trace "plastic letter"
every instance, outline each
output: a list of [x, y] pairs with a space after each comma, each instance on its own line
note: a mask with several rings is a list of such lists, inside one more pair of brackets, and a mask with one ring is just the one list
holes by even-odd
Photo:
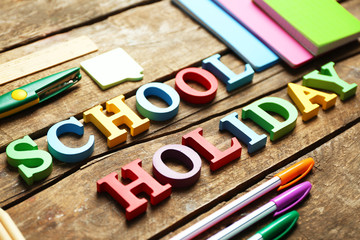
[[[296, 126], [296, 122], [298, 114], [297, 110], [294, 105], [287, 101], [283, 99], [275, 97], [266, 97], [256, 101], [249, 105], [243, 108], [242, 113], [242, 119], [247, 119], [249, 118], [260, 126], [265, 130], [270, 133], [270, 140], [274, 141], [289, 133]], [[267, 111], [276, 113], [286, 119], [285, 121], [281, 122], [276, 119], [267, 112]]]
[[252, 153], [266, 146], [267, 137], [265, 134], [259, 135], [256, 133], [242, 122], [238, 119], [238, 114], [235, 112], [221, 119], [220, 122], [219, 129], [222, 130], [227, 130], [234, 135], [238, 139], [245, 143], [247, 145], [249, 154], [250, 153]]
[[[200, 177], [201, 165], [201, 159], [199, 155], [195, 151], [188, 147], [183, 145], [176, 144], [167, 145], [162, 147], [156, 151], [153, 157], [153, 173], [156, 179], [162, 184], [169, 183], [174, 187], [187, 187], [192, 185], [196, 183]], [[181, 173], [177, 172], [166, 166], [166, 165], [163, 161], [168, 158], [171, 159], [175, 159], [184, 163], [190, 170], [189, 172], [185, 173]]]
[[288, 83], [288, 94], [291, 98], [297, 107], [303, 115], [302, 117], [303, 121], [306, 121], [318, 115], [319, 108], [319, 104], [321, 104], [323, 109], [325, 110], [335, 105], [336, 100], [337, 96], [336, 94], [330, 94], [323, 92], [292, 83]]
[[54, 125], [49, 129], [47, 134], [48, 148], [49, 152], [57, 159], [63, 162], [73, 163], [81, 161], [89, 157], [92, 153], [94, 149], [94, 144], [95, 140], [93, 135], [89, 136], [89, 140], [84, 146], [77, 148], [71, 148], [66, 146], [59, 140], [59, 136], [65, 133], [74, 133], [80, 136], [82, 136], [84, 132], [84, 127], [76, 118], [72, 117], [68, 120], [62, 121]]
[[240, 74], [236, 74], [223, 64], [220, 60], [221, 57], [220, 54], [216, 54], [202, 61], [202, 68], [207, 70], [209, 71], [219, 79], [226, 84], [226, 88], [228, 92], [232, 91], [238, 88], [251, 82], [253, 78], [254, 74], [254, 71], [249, 63], [245, 65], [245, 70], [244, 72]]
[[10, 143], [6, 148], [7, 160], [10, 165], [14, 167], [17, 167], [20, 175], [25, 181], [28, 185], [32, 185], [34, 181], [38, 181], [43, 179], [47, 177], [51, 174], [52, 170], [52, 156], [47, 152], [42, 150], [38, 150], [38, 146], [29, 136], [25, 136], [24, 138], [16, 140]]
[[321, 67], [320, 73], [316, 70], [308, 74], [303, 77], [303, 85], [312, 88], [327, 90], [334, 92], [339, 95], [341, 100], [345, 100], [356, 94], [357, 84], [354, 83], [350, 84], [339, 78], [339, 77], [334, 68], [334, 62], [329, 62]]
[[[179, 94], [182, 99], [187, 102], [195, 104], [203, 104], [211, 102], [215, 98], [218, 86], [218, 82], [214, 75], [204, 69], [191, 67], [184, 69], [177, 73], [175, 80], [175, 89]], [[186, 82], [190, 80], [194, 81], [204, 86], [208, 90], [204, 91], [199, 91], [189, 86]]]
[[214, 171], [232, 161], [240, 157], [241, 155], [241, 145], [235, 137], [231, 139], [231, 147], [226, 150], [222, 152], [215, 147], [210, 143], [202, 136], [203, 132], [202, 128], [198, 128], [187, 134], [182, 137], [182, 144], [188, 146], [192, 148], [207, 160], [210, 162], [210, 170]]
[[117, 97], [106, 102], [106, 110], [110, 113], [114, 113], [113, 115], [108, 117], [102, 112], [103, 110], [102, 106], [98, 105], [88, 110], [83, 113], [84, 123], [91, 122], [107, 137], [107, 144], [109, 148], [113, 147], [121, 143], [126, 141], [127, 135], [126, 130], [117, 128], [122, 124], [126, 124], [130, 129], [131, 136], [135, 136], [149, 129], [150, 123], [149, 118], [142, 119], [131, 110], [125, 103], [125, 97], [121, 95]]
[[171, 192], [171, 185], [167, 184], [163, 186], [147, 173], [141, 166], [141, 159], [137, 159], [132, 162], [122, 167], [121, 171], [122, 173], [122, 178], [132, 180], [132, 182], [124, 186], [118, 179], [118, 174], [114, 172], [97, 181], [97, 192], [107, 192], [126, 209], [126, 220], [131, 220], [147, 210], [147, 200], [143, 198], [139, 198], [135, 195], [145, 191], [150, 197], [150, 201], [152, 205], [158, 204], [166, 198], [170, 196]]
[[[165, 121], [175, 117], [178, 112], [180, 102], [180, 98], [177, 92], [173, 88], [166, 84], [162, 83], [157, 83], [149, 83], [142, 86], [137, 90], [136, 95], [136, 106], [139, 113], [148, 118], [152, 120], [159, 121]], [[165, 108], [161, 108], [156, 106], [149, 101], [145, 98], [149, 96], [156, 96], [160, 98], [168, 104], [169, 106]]]

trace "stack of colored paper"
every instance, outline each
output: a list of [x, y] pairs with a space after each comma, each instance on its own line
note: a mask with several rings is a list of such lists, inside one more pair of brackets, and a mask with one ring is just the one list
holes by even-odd
[[211, 0], [171, 0], [177, 5], [221, 40], [241, 58], [247, 63], [249, 63], [255, 71], [260, 71], [264, 70], [278, 62], [279, 59], [277, 55], [266, 46], [245, 28], [216, 4], [216, 3]]
[[355, 40], [360, 36], [360, 21], [352, 15], [335, 0], [253, 0], [257, 5], [271, 17], [293, 37], [314, 55], [318, 55]]
[[250, 0], [213, 0], [227, 12], [232, 16], [241, 24], [249, 30], [270, 48], [283, 60], [290, 66], [295, 68], [300, 66], [313, 58], [313, 56], [300, 44], [259, 8]]
[[312, 59], [318, 55], [355, 40], [360, 36], [360, 21], [353, 16], [335, 0], [171, 0], [220, 39], [240, 57], [257, 71], [264, 70], [278, 61], [277, 55], [289, 65], [294, 68], [298, 67]]

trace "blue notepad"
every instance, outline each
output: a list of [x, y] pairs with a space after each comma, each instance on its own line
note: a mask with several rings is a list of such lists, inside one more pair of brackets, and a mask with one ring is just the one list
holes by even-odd
[[248, 63], [258, 72], [264, 70], [278, 62], [279, 60], [278, 56], [274, 53], [239, 23], [229, 15], [215, 3], [211, 0], [171, 0], [173, 2], [215, 35], [231, 49], [243, 60]]

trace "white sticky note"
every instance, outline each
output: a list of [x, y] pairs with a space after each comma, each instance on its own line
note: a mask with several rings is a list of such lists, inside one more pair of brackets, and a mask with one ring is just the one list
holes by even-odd
[[80, 63], [83, 70], [99, 85], [102, 90], [104, 90], [116, 85], [125, 81], [138, 81], [143, 79], [143, 68], [129, 55], [121, 48], [117, 48], [110, 51], [90, 59], [84, 61]]

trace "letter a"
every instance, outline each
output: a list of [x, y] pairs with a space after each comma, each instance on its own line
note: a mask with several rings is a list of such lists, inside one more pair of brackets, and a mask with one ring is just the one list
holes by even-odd
[[323, 92], [292, 83], [288, 83], [288, 94], [296, 105], [297, 107], [303, 115], [302, 118], [304, 122], [314, 117], [318, 114], [319, 108], [319, 104], [321, 104], [323, 109], [325, 110], [335, 105], [336, 100], [337, 96], [336, 94], [330, 94]]

